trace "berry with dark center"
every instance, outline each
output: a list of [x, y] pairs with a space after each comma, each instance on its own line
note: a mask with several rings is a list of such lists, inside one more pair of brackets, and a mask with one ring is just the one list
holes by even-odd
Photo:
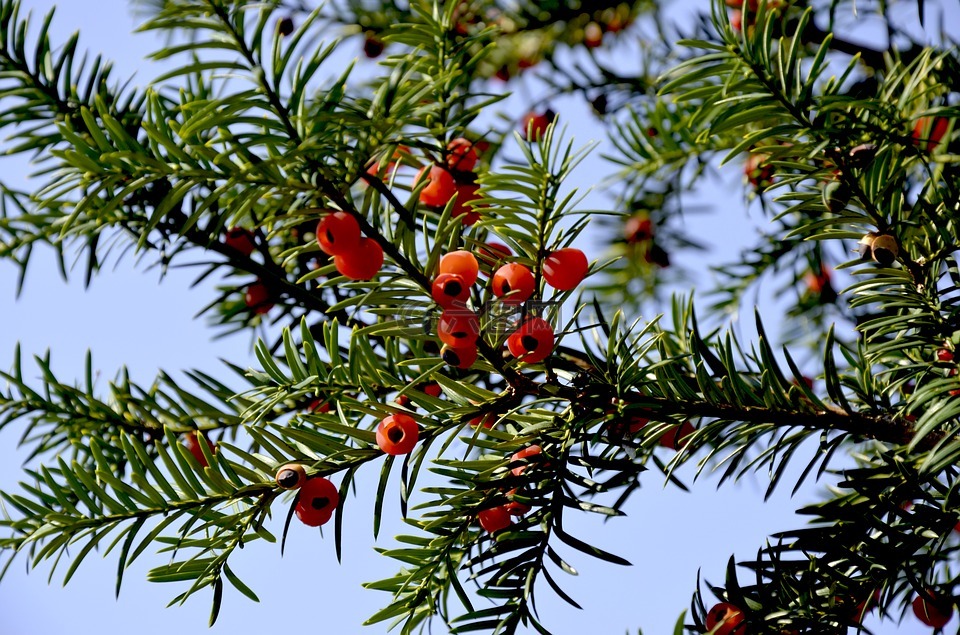
[[446, 253], [440, 260], [438, 270], [439, 274], [452, 274], [461, 276], [468, 288], [476, 282], [479, 270], [479, 265], [475, 256], [468, 251], [462, 250]]
[[475, 345], [480, 333], [479, 318], [472, 310], [464, 308], [454, 308], [443, 311], [437, 325], [438, 335], [443, 343], [454, 348], [463, 348], [470, 345]]
[[272, 294], [264, 282], [259, 280], [249, 285], [246, 290], [244, 298], [246, 306], [252, 310], [257, 314], [267, 314], [274, 305]]
[[322, 477], [314, 477], [307, 480], [301, 485], [295, 510], [298, 519], [305, 524], [312, 527], [321, 526], [330, 520], [339, 503], [339, 492], [332, 482]]
[[508, 349], [512, 355], [522, 362], [527, 363], [538, 363], [547, 358], [552, 352], [554, 344], [554, 331], [548, 322], [538, 317], [534, 317], [525, 321], [507, 340]]
[[355, 250], [342, 255], [334, 256], [334, 264], [339, 273], [352, 280], [369, 280], [376, 276], [384, 263], [384, 254], [382, 248], [375, 240], [365, 237], [360, 240]]
[[511, 468], [511, 473], [515, 476], [519, 476], [523, 474], [531, 463], [535, 460], [531, 457], [538, 457], [542, 452], [540, 445], [532, 445], [515, 452], [510, 458], [510, 462], [513, 463], [520, 461], [525, 461], [524, 464]]
[[499, 506], [480, 511], [478, 514], [478, 520], [482, 528], [486, 531], [491, 534], [509, 527], [512, 523], [511, 515], [504, 505]]
[[316, 238], [321, 251], [331, 256], [346, 255], [358, 248], [361, 238], [361, 230], [357, 221], [352, 215], [338, 210], [327, 215], [317, 223]]
[[210, 454], [216, 454], [216, 445], [209, 442], [201, 431], [191, 431], [185, 435], [184, 442], [185, 447], [202, 467], [206, 467], [210, 464], [203, 452], [202, 446], [205, 446]]
[[554, 112], [549, 109], [542, 113], [531, 112], [524, 117], [521, 128], [521, 133], [524, 139], [531, 141], [539, 140], [545, 134], [548, 127], [554, 120], [556, 116]]
[[306, 471], [302, 465], [295, 463], [291, 463], [281, 466], [278, 470], [275, 478], [278, 485], [282, 488], [288, 490], [296, 489], [301, 487], [307, 479]]
[[552, 253], [543, 261], [542, 266], [543, 276], [547, 283], [558, 290], [568, 291], [577, 287], [587, 275], [589, 264], [585, 255], [581, 250], [573, 248], [563, 248]]
[[479, 156], [475, 146], [472, 142], [465, 138], [460, 137], [451, 140], [447, 146], [447, 157], [446, 162], [449, 169], [462, 172], [472, 172], [475, 168], [479, 160]]
[[407, 414], [397, 413], [384, 418], [378, 426], [376, 433], [377, 444], [384, 453], [392, 455], [402, 455], [410, 453], [418, 441], [419, 429], [415, 420]]
[[517, 263], [508, 263], [499, 268], [492, 277], [492, 289], [495, 296], [502, 299], [505, 304], [519, 304], [529, 299], [534, 293], [536, 286], [536, 281], [530, 269], [524, 265]]
[[449, 273], [442, 273], [433, 281], [431, 293], [434, 300], [443, 308], [449, 308], [456, 305], [464, 306], [470, 295], [470, 286], [466, 283], [461, 275]]
[[919, 596], [913, 600], [912, 606], [915, 614], [919, 620], [928, 626], [936, 628], [941, 628], [949, 622], [953, 614], [952, 600], [935, 595], [931, 597], [928, 593]]
[[363, 47], [364, 54], [371, 59], [379, 57], [382, 53], [384, 49], [384, 43], [372, 32], [367, 32], [364, 42]]
[[476, 362], [478, 355], [478, 348], [474, 345], [454, 348], [446, 345], [441, 349], [441, 357], [446, 364], [461, 369], [469, 369]]
[[242, 227], [230, 227], [225, 234], [224, 244], [244, 256], [249, 256], [256, 249], [256, 242], [254, 233], [250, 230]]
[[716, 635], [746, 635], [745, 614], [737, 607], [729, 603], [721, 602], [712, 607], [707, 613], [705, 623], [706, 629]]
[[419, 199], [422, 204], [436, 208], [444, 208], [456, 192], [456, 183], [454, 178], [448, 170], [438, 165], [433, 164], [424, 167], [418, 174], [414, 182], [415, 187], [426, 180], [426, 185], [420, 190]]

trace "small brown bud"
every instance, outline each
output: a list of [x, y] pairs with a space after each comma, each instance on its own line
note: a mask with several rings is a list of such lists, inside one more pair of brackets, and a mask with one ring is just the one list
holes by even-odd
[[282, 489], [291, 490], [300, 488], [307, 478], [305, 470], [302, 465], [294, 463], [290, 463], [282, 466], [278, 469], [276, 476], [276, 482]]
[[890, 266], [895, 260], [899, 252], [898, 244], [895, 238], [888, 234], [882, 234], [875, 238], [871, 246], [873, 260], [882, 266]]

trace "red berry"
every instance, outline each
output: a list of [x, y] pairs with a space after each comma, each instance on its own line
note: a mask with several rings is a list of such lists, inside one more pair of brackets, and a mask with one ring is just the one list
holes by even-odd
[[306, 480], [300, 488], [298, 499], [295, 509], [296, 514], [300, 521], [309, 526], [316, 527], [324, 524], [330, 520], [339, 503], [339, 492], [332, 482], [322, 477], [314, 477]]
[[548, 110], [541, 114], [533, 112], [527, 114], [522, 122], [521, 133], [524, 139], [534, 141], [542, 137], [545, 133], [548, 126], [553, 122], [555, 115], [552, 111]]
[[266, 314], [274, 305], [272, 299], [272, 295], [266, 285], [262, 281], [258, 280], [248, 286], [245, 292], [245, 302], [246, 306], [258, 314]]
[[454, 348], [446, 345], [441, 350], [441, 357], [445, 363], [451, 366], [462, 369], [468, 369], [476, 362], [478, 355], [478, 351], [475, 345]]
[[439, 165], [427, 165], [419, 172], [414, 182], [415, 187], [426, 179], [427, 183], [420, 192], [419, 201], [425, 205], [440, 208], [444, 207], [456, 192], [456, 182], [449, 171]]
[[573, 290], [586, 277], [589, 266], [586, 256], [581, 250], [573, 248], [566, 248], [555, 251], [543, 261], [542, 268], [544, 278], [548, 284], [558, 290], [564, 291]]
[[486, 430], [493, 428], [498, 418], [496, 414], [492, 413], [488, 413], [486, 414], [478, 415], [469, 421], [469, 424], [473, 427], [483, 426]]
[[936, 355], [938, 361], [948, 362], [954, 360], [954, 354], [950, 350], [941, 348], [937, 351]]
[[936, 628], [941, 628], [950, 621], [953, 613], [952, 601], [938, 596], [931, 598], [924, 596], [918, 596], [912, 603], [914, 613], [920, 621], [929, 626]]
[[624, 226], [624, 233], [627, 244], [643, 243], [652, 239], [654, 234], [652, 220], [643, 214], [638, 216], [633, 216], [627, 220]]
[[446, 163], [451, 170], [466, 172], [470, 172], [474, 170], [477, 164], [479, 157], [476, 149], [473, 143], [467, 139], [460, 137], [452, 140], [448, 143], [447, 148], [448, 153]]
[[462, 225], [473, 226], [480, 218], [480, 213], [467, 203], [477, 200], [481, 198], [478, 193], [479, 187], [476, 183], [456, 184], [457, 197], [451, 215], [454, 218], [461, 218]]
[[630, 434], [635, 434], [645, 427], [649, 420], [642, 417], [634, 416], [630, 418], [627, 428]]
[[659, 440], [659, 445], [675, 450], [681, 449], [686, 445], [689, 440], [689, 436], [696, 430], [690, 422], [684, 421], [682, 424], [673, 426], [662, 435]]
[[248, 256], [256, 249], [255, 235], [251, 230], [240, 227], [230, 227], [225, 234], [224, 244], [244, 256]]
[[531, 506], [527, 504], [514, 499], [517, 493], [517, 489], [515, 488], [509, 491], [508, 491], [506, 495], [510, 502], [504, 505], [505, 509], [513, 516], [523, 516], [531, 510]]
[[739, 608], [731, 604], [725, 602], [721, 602], [710, 609], [707, 614], [705, 624], [708, 631], [712, 631], [713, 635], [745, 635], [746, 631], [745, 616]]
[[497, 242], [488, 242], [477, 246], [477, 257], [484, 262], [493, 265], [506, 258], [511, 256], [512, 252], [507, 246]]
[[433, 281], [431, 293], [434, 300], [443, 308], [449, 308], [456, 305], [464, 306], [470, 295], [470, 286], [466, 284], [462, 276], [450, 273], [442, 273]]
[[326, 413], [330, 411], [331, 407], [329, 401], [318, 398], [313, 398], [308, 405], [307, 410], [312, 413]]
[[201, 444], [206, 445], [208, 451], [213, 455], [216, 451], [216, 445], [210, 443], [202, 433], [198, 431], [193, 431], [186, 434], [184, 441], [184, 445], [188, 451], [192, 454], [201, 467], [207, 467], [209, 464], [207, 459], [203, 452]]
[[461, 276], [467, 286], [471, 286], [476, 282], [479, 270], [479, 266], [476, 258], [471, 252], [460, 250], [448, 253], [441, 257], [438, 270], [440, 274], [455, 274]]
[[512, 524], [512, 520], [509, 512], [504, 505], [498, 506], [478, 512], [478, 519], [481, 526], [484, 530], [491, 534], [506, 528]]
[[382, 248], [375, 240], [364, 237], [360, 241], [356, 248], [347, 254], [334, 256], [334, 263], [338, 272], [352, 280], [371, 280], [380, 270], [384, 261], [384, 254]]
[[395, 401], [399, 406], [404, 407], [408, 406], [410, 403], [410, 397], [405, 394], [400, 394], [402, 395], [398, 395]]
[[[542, 451], [540, 445], [532, 445], [518, 451], [511, 456], [511, 463], [524, 460], [536, 456], [540, 455]], [[519, 476], [523, 474], [531, 461], [527, 461], [525, 464], [512, 468], [511, 473], [515, 476]]]
[[584, 45], [590, 48], [594, 48], [599, 47], [602, 43], [603, 31], [598, 23], [592, 21], [588, 23], [584, 29]]
[[416, 444], [419, 436], [419, 430], [415, 420], [408, 415], [400, 413], [385, 417], [378, 426], [376, 433], [377, 444], [384, 453], [392, 455], [402, 455], [410, 453]]
[[348, 254], [352, 251], [356, 250], [361, 239], [361, 231], [357, 220], [351, 215], [345, 212], [339, 211], [329, 214], [319, 221], [316, 230], [316, 236], [320, 249], [325, 253], [332, 256]]
[[765, 154], [757, 153], [749, 155], [744, 167], [744, 172], [748, 181], [754, 188], [761, 189], [767, 187], [773, 183], [773, 169], [767, 162], [769, 156]]
[[536, 363], [544, 360], [552, 353], [554, 342], [554, 332], [550, 324], [541, 318], [535, 317], [527, 320], [512, 334], [507, 339], [508, 348], [511, 354], [523, 363]]
[[949, 127], [949, 119], [942, 117], [934, 117], [931, 125], [931, 117], [921, 117], [917, 121], [913, 130], [914, 145], [920, 145], [923, 140], [927, 140], [926, 148], [928, 152], [932, 152], [938, 145], [945, 135]]
[[733, 30], [739, 33], [742, 29], [742, 13], [740, 9], [736, 9], [731, 12], [729, 21], [731, 26]]
[[536, 280], [528, 267], [518, 263], [508, 263], [499, 268], [495, 273], [492, 279], [492, 289], [495, 296], [502, 299], [505, 304], [519, 304], [524, 302], [532, 296], [536, 287]]
[[479, 319], [475, 313], [469, 309], [463, 308], [454, 308], [443, 311], [438, 322], [438, 336], [445, 344], [454, 348], [461, 348], [475, 344], [480, 332]]
[[442, 393], [442, 389], [440, 385], [436, 382], [432, 382], [423, 387], [422, 391], [426, 394], [435, 398], [439, 398]]

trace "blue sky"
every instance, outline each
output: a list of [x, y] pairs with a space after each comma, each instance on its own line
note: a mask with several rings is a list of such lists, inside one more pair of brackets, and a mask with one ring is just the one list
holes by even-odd
[[[692, 494], [666, 488], [653, 476], [627, 507], [629, 517], [606, 522], [586, 516], [572, 524], [573, 532], [631, 560], [635, 566], [622, 569], [577, 555], [571, 559], [581, 574], [566, 585], [585, 610], [580, 612], [543, 596], [539, 610], [558, 635], [577, 632], [621, 633], [642, 627], [647, 635], [671, 632], [679, 612], [688, 606], [699, 567], [706, 578], [719, 583], [730, 553], [749, 559], [770, 533], [798, 525], [792, 510], [815, 497], [820, 486], [807, 487], [791, 500], [786, 489], [763, 503], [763, 482], [748, 480], [718, 492], [710, 478], [700, 481]], [[204, 321], [191, 318], [209, 300], [210, 286], [189, 289], [192, 272], [173, 270], [160, 285], [156, 271], [133, 270], [129, 256], [115, 270], [110, 266], [84, 291], [79, 267], [68, 283], [60, 279], [51, 253], [37, 253], [22, 296], [14, 303], [15, 269], [0, 261], [0, 296], [4, 303], [0, 332], [0, 366], [7, 366], [18, 340], [25, 358], [51, 350], [56, 371], [64, 378], [81, 377], [85, 351], [92, 348], [101, 387], [126, 363], [134, 379], [147, 384], [159, 369], [173, 371], [192, 367], [226, 377], [218, 358], [250, 365], [250, 336], [244, 335], [213, 341]], [[360, 495], [348, 502], [343, 565], [336, 564], [332, 539], [293, 522], [284, 559], [275, 545], [251, 544], [231, 565], [262, 598], [257, 606], [233, 591], [227, 592], [215, 633], [240, 633], [302, 629], [333, 633], [359, 633], [361, 622], [387, 602], [388, 595], [361, 589], [360, 583], [391, 575], [396, 564], [374, 554], [371, 521], [377, 466], [359, 482]], [[202, 592], [181, 608], [163, 608], [182, 588], [145, 582], [145, 572], [163, 558], [145, 558], [130, 567], [119, 601], [114, 599], [115, 558], [89, 557], [67, 588], [61, 588], [62, 570], [47, 584], [48, 565], [26, 576], [22, 559], [0, 584], [0, 635], [50, 635], [68, 632], [137, 633], [141, 635], [204, 632], [210, 597]], [[115, 60], [119, 78], [137, 72], [135, 83], [141, 85], [158, 73], [143, 57], [162, 44], [152, 34], [130, 35], [137, 24], [124, 0], [62, 1], [52, 31], [61, 42], [75, 28], [82, 32], [81, 46]], [[761, 216], [743, 214], [739, 167], [732, 164], [702, 197], [727, 214], [692, 216], [698, 234], [713, 238], [712, 263], [731, 259], [744, 234], [730, 228], [749, 226]], [[0, 489], [14, 489], [23, 457], [11, 450], [21, 431], [13, 428], [0, 433]], [[559, 112], [572, 124], [578, 142], [604, 138], [603, 132], [584, 106], [570, 103]], [[579, 187], [588, 187], [603, 176], [599, 150], [576, 174]], [[7, 182], [14, 185], [30, 171], [22, 157], [0, 161]], [[910, 617], [901, 629], [891, 624], [880, 633], [927, 633]], [[401, 525], [395, 522], [382, 530], [378, 546], [388, 546]], [[24, 5], [40, 15], [53, 4], [51, 0], [24, 0]], [[607, 198], [593, 193], [583, 207], [604, 207]], [[360, 42], [345, 45], [345, 54], [360, 55]], [[587, 249], [592, 257], [600, 257], [603, 247], [596, 243]], [[387, 632], [383, 624], [363, 630], [373, 633]], [[279, 534], [282, 511], [272, 527]], [[30, 362], [26, 374], [37, 374]]]

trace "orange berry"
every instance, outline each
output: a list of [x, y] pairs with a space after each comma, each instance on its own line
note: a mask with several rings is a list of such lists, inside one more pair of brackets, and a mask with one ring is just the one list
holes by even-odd
[[459, 250], [445, 254], [440, 260], [438, 270], [439, 274], [453, 274], [461, 276], [468, 288], [476, 282], [479, 270], [479, 265], [476, 258], [472, 253], [463, 250]]
[[434, 300], [443, 308], [449, 308], [455, 305], [464, 306], [470, 295], [470, 286], [466, 284], [462, 276], [450, 273], [442, 273], [433, 281], [431, 293]]
[[420, 184], [425, 178], [428, 184], [420, 191], [419, 200], [425, 205], [442, 209], [456, 193], [456, 182], [450, 172], [443, 167], [433, 164], [424, 167], [418, 174], [414, 182], [415, 186]]
[[258, 314], [266, 314], [273, 308], [274, 304], [271, 293], [266, 284], [258, 280], [247, 287], [244, 298], [246, 306]]
[[454, 348], [463, 348], [475, 344], [480, 332], [479, 319], [472, 310], [464, 308], [454, 308], [443, 311], [438, 322], [438, 337], [447, 345]]
[[441, 349], [441, 357], [445, 363], [451, 366], [462, 369], [468, 369], [476, 362], [478, 355], [478, 348], [474, 345], [454, 348], [450, 346], [446, 345]]
[[476, 149], [473, 143], [465, 138], [461, 137], [453, 139], [448, 143], [447, 148], [448, 152], [446, 162], [449, 168], [453, 170], [465, 172], [470, 172], [474, 170], [478, 162], [479, 157]]
[[542, 266], [543, 276], [547, 283], [558, 290], [567, 291], [576, 288], [586, 276], [589, 268], [589, 264], [585, 255], [581, 250], [573, 248], [565, 248], [556, 251], [549, 255], [543, 262]]
[[953, 611], [952, 601], [938, 596], [931, 598], [921, 595], [914, 599], [912, 604], [914, 613], [920, 621], [929, 626], [936, 628], [941, 628], [947, 624], [952, 617]]
[[536, 363], [544, 360], [552, 353], [554, 342], [554, 331], [548, 322], [538, 317], [534, 317], [525, 321], [507, 340], [508, 349], [512, 355], [522, 362], [527, 363]]
[[297, 516], [304, 524], [314, 527], [322, 525], [330, 520], [339, 503], [339, 493], [336, 487], [328, 479], [321, 477], [315, 477], [306, 480], [301, 487], [298, 496], [295, 512]]
[[380, 270], [384, 261], [384, 254], [382, 248], [375, 240], [365, 237], [360, 239], [358, 246], [352, 251], [346, 254], [334, 256], [334, 264], [339, 273], [352, 280], [371, 280]]
[[295, 463], [282, 465], [278, 470], [275, 479], [278, 485], [282, 488], [288, 490], [297, 489], [301, 487], [307, 479], [306, 471], [302, 465]]
[[506, 528], [512, 524], [512, 520], [509, 512], [504, 505], [499, 506], [480, 511], [478, 514], [478, 519], [481, 526], [484, 530], [491, 534]]
[[499, 268], [495, 273], [492, 279], [492, 287], [494, 295], [499, 298], [506, 304], [519, 304], [524, 302], [532, 296], [535, 290], [536, 284], [535, 278], [529, 268], [519, 263], [508, 263]]
[[330, 256], [345, 255], [352, 251], [357, 249], [361, 239], [361, 233], [359, 225], [356, 219], [346, 212], [338, 211], [329, 214], [319, 221], [316, 230], [316, 239], [321, 250]]
[[746, 635], [745, 615], [739, 608], [726, 602], [722, 602], [717, 604], [709, 610], [706, 617], [705, 626], [708, 631], [712, 631], [713, 635]]
[[224, 244], [244, 256], [249, 256], [255, 249], [256, 245], [254, 233], [248, 229], [240, 227], [230, 227], [225, 234]]
[[384, 453], [392, 455], [402, 455], [410, 453], [416, 444], [419, 436], [419, 429], [414, 419], [408, 415], [402, 413], [398, 413], [384, 418], [378, 426], [376, 433], [377, 444]]

